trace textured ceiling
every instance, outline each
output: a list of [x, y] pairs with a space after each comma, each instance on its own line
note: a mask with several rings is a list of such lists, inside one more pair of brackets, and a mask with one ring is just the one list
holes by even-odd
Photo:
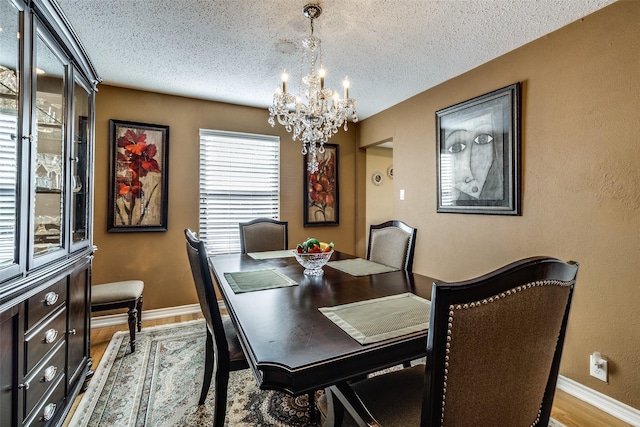
[[[270, 104], [282, 70], [286, 68], [291, 75], [290, 91], [295, 92], [301, 57], [294, 49], [309, 32], [309, 20], [302, 15], [302, 7], [310, 1], [292, 0], [57, 0], [82, 41], [105, 84], [265, 108]], [[315, 33], [322, 41], [327, 88], [340, 89], [342, 79], [347, 75], [351, 82], [350, 96], [358, 100], [358, 116], [363, 119], [581, 18], [615, 1], [612, 0], [321, 0], [323, 14], [315, 23]]]

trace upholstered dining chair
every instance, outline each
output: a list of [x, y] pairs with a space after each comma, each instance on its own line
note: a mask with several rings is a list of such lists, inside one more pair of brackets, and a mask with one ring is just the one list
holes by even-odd
[[246, 253], [277, 250], [284, 250], [288, 248], [288, 222], [275, 220], [270, 218], [258, 218], [248, 222], [240, 223], [239, 227], [241, 250], [242, 253]]
[[358, 418], [358, 425], [375, 426], [515, 426], [547, 426], [549, 422], [578, 264], [545, 257], [537, 257], [518, 261], [476, 279], [453, 283], [436, 282], [433, 286], [426, 364], [376, 375], [352, 384], [343, 383], [327, 388], [319, 406], [326, 419], [324, 426], [340, 425], [345, 407], [351, 416], [344, 419], [349, 423]]
[[414, 254], [417, 229], [412, 227], [401, 221], [397, 220], [392, 220], [379, 224], [370, 226], [367, 254], [368, 260], [409, 271], [412, 271], [413, 260]]
[[201, 309], [205, 317], [207, 331], [204, 378], [199, 400], [199, 406], [204, 403], [211, 384], [211, 379], [215, 370], [214, 395], [214, 426], [224, 426], [226, 410], [227, 391], [230, 372], [248, 368], [248, 364], [239, 342], [236, 332], [233, 325], [227, 315], [223, 318], [220, 312], [208, 263], [205, 244], [189, 229], [185, 229], [186, 243], [187, 252]]

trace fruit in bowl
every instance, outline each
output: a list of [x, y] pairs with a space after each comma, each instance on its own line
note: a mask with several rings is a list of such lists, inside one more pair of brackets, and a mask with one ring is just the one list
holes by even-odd
[[321, 242], [317, 239], [313, 238], [309, 238], [304, 242], [298, 244], [296, 248], [296, 252], [305, 254], [310, 253], [315, 253], [330, 252], [333, 250], [334, 244], [333, 242], [329, 243]]
[[296, 248], [293, 252], [298, 262], [305, 268], [304, 275], [317, 276], [324, 274], [322, 268], [328, 261], [333, 253], [334, 242], [329, 243], [321, 242], [314, 238], [309, 238], [305, 242], [298, 244]]

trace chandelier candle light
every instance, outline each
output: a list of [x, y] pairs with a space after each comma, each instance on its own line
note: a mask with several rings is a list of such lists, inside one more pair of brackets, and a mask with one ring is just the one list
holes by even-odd
[[[303, 9], [304, 16], [310, 19], [311, 34], [302, 40], [303, 53], [300, 68], [300, 79], [297, 96], [287, 92], [287, 85], [289, 76], [285, 69], [282, 75], [282, 87], [278, 88], [273, 98], [273, 104], [269, 109], [270, 116], [268, 121], [273, 127], [275, 123], [274, 117], [289, 132], [293, 133], [293, 140], [302, 139], [303, 147], [301, 153], [305, 155], [310, 154], [311, 158], [308, 164], [308, 172], [315, 173], [318, 169], [317, 153], [323, 154], [325, 150], [324, 145], [344, 124], [344, 131], [348, 130], [347, 124], [349, 119], [356, 123], [358, 119], [356, 113], [356, 99], [349, 99], [349, 81], [346, 77], [343, 83], [344, 91], [341, 99], [337, 91], [325, 88], [325, 76], [326, 72], [322, 65], [322, 59], [321, 40], [314, 35], [314, 20], [320, 16], [322, 9], [318, 4], [307, 4]], [[309, 68], [308, 74], [304, 75], [303, 70], [306, 64]], [[301, 96], [303, 90], [305, 99]], [[318, 62], [320, 66], [316, 69]]]

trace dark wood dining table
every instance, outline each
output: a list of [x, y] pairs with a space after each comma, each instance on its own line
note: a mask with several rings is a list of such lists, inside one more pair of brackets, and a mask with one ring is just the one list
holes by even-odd
[[[225, 305], [237, 331], [242, 346], [260, 388], [278, 390], [294, 395], [299, 395], [425, 356], [428, 330], [424, 330], [369, 344], [360, 344], [319, 311], [319, 307], [328, 307], [409, 292], [430, 300], [433, 278], [406, 271], [398, 271], [362, 276], [354, 276], [326, 265], [322, 276], [305, 276], [303, 267], [292, 257], [257, 260], [246, 254], [234, 254], [209, 256], [210, 267], [219, 285]], [[234, 293], [224, 274], [259, 269], [274, 269], [299, 283], [294, 286], [240, 293]], [[355, 258], [351, 255], [334, 251], [331, 261]]]

